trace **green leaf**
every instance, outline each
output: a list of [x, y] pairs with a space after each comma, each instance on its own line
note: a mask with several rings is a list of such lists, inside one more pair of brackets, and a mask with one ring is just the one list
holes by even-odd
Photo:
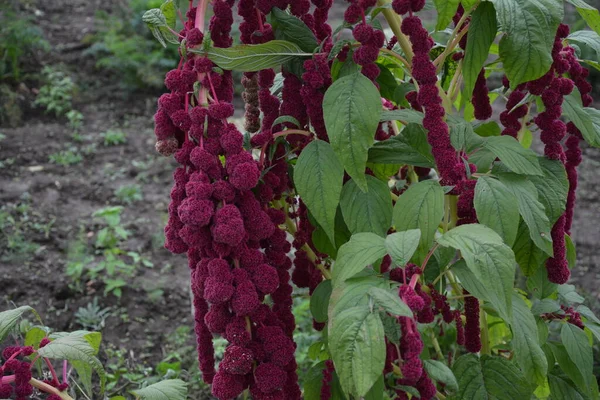
[[318, 44], [313, 32], [302, 20], [276, 7], [271, 9], [270, 15], [272, 27], [275, 34], [276, 39], [283, 40], [297, 44], [303, 51], [310, 53], [314, 51]]
[[508, 189], [504, 184], [490, 177], [482, 176], [477, 181], [475, 189], [474, 205], [478, 218], [479, 222], [489, 227], [499, 234], [506, 244], [512, 245], [516, 238], [520, 220], [518, 208], [515, 207], [517, 199]]
[[475, 134], [472, 124], [461, 118], [451, 117], [448, 121], [450, 129], [450, 137], [452, 146], [458, 151], [464, 151], [468, 152], [482, 145], [485, 141], [482, 138]]
[[396, 231], [405, 231], [418, 228], [421, 232], [421, 236], [418, 249], [416, 255], [418, 263], [423, 260], [432, 245], [435, 234], [442, 219], [444, 214], [444, 191], [438, 182], [433, 180], [428, 180], [413, 184], [399, 197], [394, 208], [393, 221]]
[[[475, 133], [482, 137], [500, 136], [502, 130], [496, 121], [488, 121], [490, 122], [478, 123], [474, 125], [474, 129]], [[482, 4], [488, 4], [487, 2]]]
[[151, 31], [154, 37], [166, 48], [166, 42], [174, 44], [179, 44], [178, 38], [169, 28], [173, 29], [175, 22], [173, 19], [175, 10], [172, 2], [166, 2], [159, 8], [151, 9], [145, 12], [142, 17], [142, 21], [146, 24]]
[[459, 279], [462, 285], [466, 290], [479, 299], [489, 302], [489, 293], [487, 288], [475, 275], [469, 268], [466, 263], [464, 259], [460, 259], [450, 267], [452, 270]]
[[567, 38], [568, 41], [572, 41], [582, 43], [588, 46], [593, 49], [596, 53], [598, 58], [600, 58], [600, 35], [594, 31], [582, 30], [571, 33]]
[[436, 30], [440, 31], [445, 29], [449, 24], [456, 13], [460, 0], [433, 0], [438, 14], [437, 19]]
[[600, 131], [598, 130], [596, 125], [600, 126], [600, 112], [597, 110], [582, 107], [581, 97], [578, 91], [575, 89], [572, 93], [564, 97], [563, 108], [563, 112], [567, 119], [574, 123], [576, 127], [580, 130], [586, 142], [592, 146], [599, 147], [600, 145]]
[[336, 286], [345, 280], [352, 277], [363, 270], [366, 266], [375, 262], [386, 254], [385, 239], [373, 233], [358, 233], [351, 236], [350, 241], [341, 246], [338, 252], [338, 257], [333, 267], [332, 273], [334, 286]]
[[552, 63], [551, 51], [557, 29], [564, 16], [563, 2], [559, 0], [491, 0], [494, 4], [500, 29], [505, 33], [500, 42], [499, 53], [512, 88], [522, 83], [539, 78], [548, 71]]
[[512, 171], [519, 174], [536, 175], [543, 175], [537, 156], [532, 150], [526, 149], [516, 140], [512, 137], [508, 136], [496, 136], [487, 138], [483, 146], [489, 150], [497, 157]]
[[538, 247], [535, 244], [531, 238], [529, 230], [526, 223], [522, 220], [519, 225], [516, 239], [512, 247], [515, 254], [516, 260], [523, 274], [528, 277], [533, 275], [544, 263], [548, 256]]
[[476, 10], [473, 12], [471, 21], [469, 25], [469, 33], [465, 53], [465, 58], [463, 64], [463, 75], [465, 84], [464, 89], [463, 96], [470, 99], [474, 89], [476, 80], [488, 57], [490, 47], [496, 37], [497, 31], [497, 26], [496, 13], [493, 3], [486, 1], [480, 3]]
[[15, 309], [0, 312], [0, 343], [4, 341], [8, 335], [11, 330], [15, 327], [21, 317], [25, 312], [32, 311], [36, 316], [40, 320], [39, 316], [32, 307], [28, 306], [22, 306]]
[[331, 297], [332, 289], [331, 280], [323, 280], [317, 287], [314, 291], [310, 298], [310, 309], [314, 319], [318, 322], [323, 323], [327, 321], [328, 315], [327, 317], [330, 295]]
[[350, 180], [345, 184], [341, 193], [340, 206], [344, 219], [351, 233], [371, 232], [383, 237], [389, 229], [391, 224], [393, 208], [390, 191], [386, 183], [372, 176], [365, 176], [369, 192], [362, 192], [354, 180]]
[[536, 321], [525, 301], [518, 294], [513, 294], [513, 322], [511, 326], [513, 337], [512, 345], [515, 352], [515, 356], [518, 363], [521, 367], [527, 380], [536, 382], [539, 386], [545, 382], [548, 369], [548, 365], [546, 357], [538, 342], [538, 331]]
[[[578, 365], [574, 363], [564, 345], [551, 342], [548, 342], [545, 346], [549, 346], [556, 361], [564, 373], [572, 380], [582, 393], [585, 393], [586, 399], [598, 399], [598, 386], [596, 381], [593, 376], [588, 377], [584, 377], [580, 371]], [[561, 340], [562, 338], [562, 331], [561, 333]]]
[[570, 359], [577, 368], [582, 377], [586, 387], [589, 388], [591, 385], [591, 380], [594, 379], [593, 370], [593, 358], [592, 347], [585, 332], [574, 325], [567, 323], [563, 323], [560, 334], [561, 340]]
[[597, 33], [600, 34], [600, 14], [599, 10], [595, 7], [588, 4], [583, 0], [566, 0], [570, 3], [576, 7], [576, 9], [581, 16], [587, 23], [589, 27]]
[[385, 110], [381, 112], [380, 122], [395, 121], [400, 121], [406, 125], [412, 123], [422, 125], [423, 120], [424, 116], [422, 112], [410, 109], [399, 109], [397, 110]]
[[383, 288], [389, 290], [389, 281], [373, 275], [354, 277], [334, 286], [330, 298], [328, 316], [328, 328], [331, 329], [332, 318], [346, 309], [360, 305], [369, 305], [371, 300], [369, 292], [372, 288], [377, 287]]
[[579, 391], [576, 387], [571, 380], [570, 380], [565, 376], [551, 373], [548, 377], [550, 389], [552, 394], [552, 397], [558, 399], [581, 400], [585, 400], [588, 398], [587, 395]]
[[385, 361], [385, 342], [383, 326], [378, 314], [372, 314], [368, 306], [363, 305], [350, 308], [343, 311], [333, 317], [332, 327], [329, 331], [329, 347], [341, 385], [345, 393], [354, 394], [358, 397], [364, 396], [378, 380], [384, 367]]
[[376, 87], [370, 80], [360, 73], [356, 73], [339, 79], [326, 91], [323, 102], [323, 115], [331, 145], [345, 169], [363, 192], [368, 190], [364, 172], [368, 156], [368, 151], [374, 142], [374, 137], [379, 121], [379, 117], [382, 108], [380, 95]]
[[515, 275], [515, 261], [513, 251], [502, 242], [502, 238], [491, 229], [479, 224], [469, 224], [459, 226], [449, 231], [436, 240], [443, 246], [452, 247], [460, 251], [468, 267], [477, 279], [488, 290], [487, 298], [498, 311], [501, 317], [507, 322], [511, 321], [513, 284]]
[[142, 400], [183, 400], [187, 399], [188, 390], [187, 389], [187, 384], [183, 381], [179, 379], [167, 379], [138, 390], [135, 390], [130, 392]]
[[408, 263], [414, 254], [419, 244], [421, 232], [418, 228], [406, 231], [398, 232], [391, 234], [386, 237], [385, 244], [387, 250], [393, 261], [395, 266], [403, 267]]
[[205, 54], [212, 61], [221, 68], [225, 70], [249, 72], [278, 67], [285, 63], [298, 58], [311, 56], [312, 54], [304, 52], [296, 44], [282, 40], [273, 40], [262, 44], [250, 45], [239, 45], [226, 48], [221, 48], [211, 47], [206, 53], [202, 50], [189, 49], [193, 53]]
[[575, 267], [577, 258], [575, 245], [570, 236], [566, 234], [565, 235], [566, 255], [567, 260], [569, 269], [573, 269]]
[[47, 333], [45, 330], [39, 327], [34, 327], [26, 332], [24, 346], [31, 346], [37, 349], [42, 339], [46, 337]]
[[458, 381], [459, 390], [455, 395], [448, 398], [452, 400], [480, 400], [485, 399], [506, 400], [529, 399], [533, 391], [529, 383], [525, 378], [517, 367], [504, 357], [484, 355], [480, 358], [474, 354], [467, 354], [458, 358], [453, 366], [453, 371]]
[[553, 253], [551, 233], [551, 226], [548, 218], [546, 215], [544, 206], [538, 199], [537, 189], [533, 183], [526, 178], [515, 174], [505, 173], [499, 174], [499, 179], [516, 196], [518, 209], [529, 229], [531, 238], [538, 247], [551, 257]]
[[396, 290], [392, 290], [375, 287], [369, 290], [369, 295], [373, 298], [374, 302], [381, 307], [386, 311], [391, 314], [397, 316], [412, 317], [413, 314], [409, 307], [400, 299]]
[[459, 386], [455, 376], [451, 369], [446, 366], [443, 362], [435, 360], [424, 360], [423, 365], [429, 377], [436, 381], [443, 383], [448, 389], [452, 392], [458, 391]]
[[177, 13], [176, 15], [177, 10], [175, 4], [172, 0], [167, 0], [160, 6], [160, 10], [161, 10], [165, 18], [165, 20], [168, 26], [174, 29], [176, 27], [177, 17]]
[[326, 142], [316, 139], [303, 149], [294, 168], [294, 181], [297, 190], [307, 207], [319, 224], [326, 232], [332, 243], [335, 243], [335, 216], [342, 188], [344, 171], [330, 145]]
[[373, 163], [388, 164], [405, 164], [423, 167], [433, 167], [435, 163], [431, 152], [431, 148], [427, 140], [426, 130], [420, 125], [411, 123], [397, 135], [389, 139], [375, 143], [369, 150], [368, 157], [368, 161]]
[[564, 165], [559, 160], [550, 160], [544, 157], [540, 157], [539, 162], [544, 176], [530, 176], [529, 178], [537, 189], [539, 195], [538, 198], [544, 206], [546, 214], [549, 219], [550, 225], [553, 225], [564, 212], [566, 208], [566, 202], [569, 188], [569, 184], [566, 171]]
[[[323, 371], [325, 368], [325, 361], [322, 361], [312, 366], [306, 374], [304, 379], [303, 396], [304, 400], [321, 400], [321, 389], [323, 381]], [[330, 400], [346, 400], [346, 398], [342, 392], [337, 375], [334, 370], [331, 385], [330, 383], [331, 391], [331, 395]]]
[[551, 296], [556, 292], [558, 285], [550, 282], [547, 277], [547, 272], [545, 267], [538, 268], [527, 280], [527, 283], [526, 283], [528, 291], [532, 293], [536, 297], [540, 299], [547, 298]]
[[371, 388], [368, 393], [364, 396], [364, 400], [379, 400], [383, 399], [384, 392], [385, 388], [384, 377], [382, 373], [379, 377], [379, 378]]
[[106, 374], [101, 363], [95, 356], [97, 352], [87, 339], [83, 335], [75, 334], [71, 334], [54, 340], [42, 348], [38, 349], [38, 354], [42, 357], [53, 359], [66, 360], [75, 363], [80, 362], [92, 369], [99, 375], [101, 383], [100, 391], [103, 392], [106, 379]]

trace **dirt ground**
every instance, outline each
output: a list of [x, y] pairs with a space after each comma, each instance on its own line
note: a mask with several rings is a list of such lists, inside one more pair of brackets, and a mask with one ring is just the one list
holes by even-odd
[[[0, 261], [0, 311], [15, 305], [30, 305], [39, 311], [47, 324], [58, 330], [80, 329], [73, 316], [79, 307], [85, 306], [98, 296], [104, 307], [111, 306], [116, 311], [107, 319], [102, 342], [127, 349], [130, 358], [151, 366], [165, 356], [167, 339], [181, 326], [192, 326], [188, 285], [188, 269], [185, 257], [172, 255], [161, 247], [161, 235], [165, 220], [174, 163], [155, 154], [152, 121], [156, 97], [143, 94], [128, 98], [117, 89], [118, 85], [98, 73], [93, 67], [93, 61], [81, 57], [80, 40], [92, 31], [95, 12], [99, 9], [110, 9], [112, 1], [101, 0], [51, 0], [37, 3], [36, 7], [43, 13], [37, 20], [53, 49], [51, 57], [43, 63], [63, 62], [69, 66], [78, 84], [85, 86], [76, 99], [75, 108], [84, 114], [84, 145], [96, 145], [96, 150], [84, 156], [82, 163], [66, 167], [49, 162], [49, 155], [65, 149], [72, 142], [71, 131], [65, 123], [30, 109], [24, 125], [17, 128], [0, 127], [0, 131], [5, 137], [0, 143], [0, 161], [4, 161], [0, 174], [0, 206], [21, 203], [25, 192], [28, 196], [32, 219], [43, 225], [54, 220], [47, 235], [32, 228], [26, 235], [39, 246], [29, 257]], [[126, 287], [120, 300], [112, 296], [103, 297], [98, 283], [91, 282], [83, 291], [72, 290], [65, 273], [69, 246], [76, 240], [81, 228], [93, 242], [93, 236], [98, 229], [91, 216], [93, 212], [106, 206], [119, 204], [113, 193], [121, 185], [140, 183], [144, 199], [124, 208], [123, 225], [132, 232], [124, 247], [130, 251], [135, 251], [153, 262], [154, 268], [138, 267], [133, 284]], [[585, 148], [583, 162], [580, 168], [580, 181], [573, 233], [578, 252], [578, 262], [572, 280], [600, 304], [600, 253], [597, 248], [600, 237], [600, 175], [595, 168], [600, 168], [600, 150]], [[100, 133], [117, 127], [126, 133], [127, 143], [118, 146], [104, 147]], [[159, 295], [150, 296], [160, 288]]]

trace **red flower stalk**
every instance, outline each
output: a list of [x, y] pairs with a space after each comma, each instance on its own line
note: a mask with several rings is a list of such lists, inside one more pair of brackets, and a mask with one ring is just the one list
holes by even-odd
[[329, 400], [331, 397], [331, 384], [333, 377], [334, 368], [334, 364], [332, 360], [327, 360], [325, 363], [325, 367], [323, 370], [323, 377], [321, 391], [321, 397], [320, 395], [321, 400]]
[[476, 119], [481, 120], [485, 120], [491, 117], [493, 112], [490, 102], [489, 93], [486, 83], [485, 73], [485, 69], [482, 69], [479, 74], [475, 85], [472, 97], [472, 103], [474, 107], [474, 115]]
[[[465, 306], [464, 304], [466, 320], [464, 333], [465, 335], [465, 347], [469, 352], [476, 353], [481, 350], [480, 323], [479, 319], [480, 309], [479, 301], [476, 297], [468, 296], [465, 299]], [[462, 292], [466, 295], [470, 294], [466, 290]]]

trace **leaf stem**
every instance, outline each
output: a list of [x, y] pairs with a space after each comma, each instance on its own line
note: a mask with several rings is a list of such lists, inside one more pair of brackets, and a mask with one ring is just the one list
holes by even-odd
[[66, 400], [75, 400], [65, 392], [61, 392], [56, 388], [50, 385], [38, 380], [34, 378], [32, 378], [29, 382], [32, 386], [44, 392], [56, 395], [60, 397], [61, 399]]
[[436, 336], [433, 331], [429, 331], [429, 335], [431, 340], [432, 340], [433, 346], [439, 359], [443, 362], [445, 359], [438, 341]]
[[463, 24], [470, 15], [471, 14], [471, 10], [465, 11], [463, 15], [456, 25], [449, 39], [448, 40], [448, 44], [443, 52], [434, 60], [434, 64], [437, 68], [439, 73], [441, 67], [444, 63], [447, 56], [451, 53], [462, 38], [468, 31], [468, 25], [463, 28]]
[[297, 129], [286, 129], [288, 130], [278, 132], [273, 135], [273, 138], [276, 139], [279, 137], [283, 137], [292, 134], [297, 134], [307, 136], [311, 136], [313, 132]]

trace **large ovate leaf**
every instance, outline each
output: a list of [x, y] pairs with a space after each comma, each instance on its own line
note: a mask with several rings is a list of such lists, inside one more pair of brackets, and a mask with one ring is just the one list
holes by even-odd
[[440, 31], [445, 29], [449, 24], [456, 13], [460, 0], [434, 0], [435, 7], [437, 11], [437, 19], [436, 30]]
[[511, 245], [514, 243], [516, 237], [520, 219], [518, 209], [515, 205], [517, 200], [504, 184], [490, 177], [482, 176], [477, 181], [475, 189], [474, 205], [477, 213], [478, 221], [492, 229], [499, 234], [506, 244]]
[[318, 322], [323, 323], [327, 321], [328, 310], [330, 295], [331, 297], [332, 287], [331, 280], [323, 280], [317, 287], [312, 294], [310, 298], [310, 309], [314, 319]]
[[583, 0], [566, 0], [574, 6], [575, 6], [577, 11], [580, 15], [587, 23], [596, 33], [600, 34], [600, 14], [599, 10], [595, 7], [587, 3]]
[[302, 20], [276, 7], [271, 9], [270, 15], [272, 27], [275, 34], [276, 39], [283, 40], [297, 44], [302, 50], [309, 53], [314, 51], [318, 44], [313, 32]]
[[568, 41], [572, 41], [582, 43], [588, 46], [593, 49], [596, 53], [598, 58], [600, 58], [600, 35], [594, 31], [584, 30], [580, 30], [582, 31], [577, 31], [570, 34], [567, 38]]
[[396, 231], [405, 231], [418, 228], [421, 232], [421, 236], [416, 254], [417, 262], [422, 261], [432, 245], [435, 234], [442, 219], [444, 214], [444, 191], [438, 182], [433, 180], [428, 180], [413, 184], [399, 197], [394, 207], [393, 221]]
[[329, 334], [329, 347], [341, 385], [345, 393], [355, 395], [359, 398], [366, 395], [381, 375], [385, 362], [385, 338], [383, 326], [378, 314], [371, 312], [369, 306], [363, 305], [347, 309], [334, 316]]
[[453, 392], [458, 391], [458, 383], [451, 369], [442, 362], [441, 361], [431, 360], [424, 360], [423, 365], [427, 373], [430, 378], [441, 383], [445, 384], [448, 389]]
[[522, 220], [519, 224], [517, 235], [512, 247], [515, 254], [516, 260], [523, 274], [528, 277], [533, 275], [540, 268], [541, 268], [544, 262], [549, 257], [538, 247], [537, 247], [531, 238], [529, 230], [526, 223]]
[[369, 305], [371, 300], [369, 293], [373, 288], [377, 287], [389, 290], [390, 286], [388, 281], [373, 275], [360, 276], [349, 279], [339, 284], [334, 286], [330, 297], [328, 315], [328, 325], [330, 330], [333, 317], [339, 313], [351, 307], [362, 305]]
[[558, 399], [581, 400], [587, 400], [588, 398], [587, 394], [581, 392], [575, 385], [572, 381], [562, 374], [558, 374], [551, 373], [548, 377], [550, 389], [553, 396]]
[[545, 207], [538, 199], [538, 194], [535, 185], [525, 177], [509, 173], [501, 173], [499, 176], [501, 182], [514, 194], [517, 199], [517, 205], [520, 213], [529, 229], [531, 238], [538, 247], [551, 257], [553, 252], [550, 222], [545, 212]]
[[533, 381], [540, 385], [544, 383], [548, 370], [548, 365], [546, 357], [538, 341], [538, 331], [536, 321], [531, 311], [523, 299], [518, 294], [513, 294], [513, 321], [511, 328], [513, 335], [512, 345], [515, 352], [516, 359], [528, 380]]
[[169, 380], [164, 380], [141, 389], [131, 391], [131, 393], [137, 396], [141, 400], [183, 400], [187, 399], [187, 384], [183, 381], [179, 379], [167, 379]]
[[[578, 388], [581, 392], [585, 394], [586, 399], [597, 399], [600, 397], [598, 391], [598, 385], [593, 376], [584, 376], [581, 371], [579, 366], [575, 363], [570, 354], [567, 350], [565, 345], [553, 342], [549, 342], [544, 346], [549, 346], [551, 350], [551, 353], [562, 370]], [[579, 355], [576, 352], [579, 346], [575, 345], [571, 351], [575, 351], [574, 357], [578, 359]], [[562, 330], [561, 332], [561, 340], [564, 340]], [[587, 354], [583, 357], [588, 358]], [[576, 326], [575, 329], [579, 329]]]
[[484, 147], [493, 153], [497, 157], [512, 171], [519, 174], [538, 175], [542, 175], [543, 173], [539, 164], [538, 157], [532, 150], [524, 148], [517, 140], [510, 136], [494, 136], [487, 139], [484, 144]]
[[393, 207], [390, 191], [386, 183], [372, 176], [366, 176], [368, 192], [363, 192], [358, 186], [354, 180], [349, 180], [344, 186], [341, 195], [340, 202], [340, 206], [344, 220], [351, 233], [370, 232], [377, 234], [383, 237], [389, 229], [391, 224]]
[[374, 287], [369, 291], [369, 295], [373, 298], [375, 304], [379, 305], [381, 307], [387, 312], [396, 316], [412, 317], [413, 313], [410, 309], [400, 298], [397, 291]]
[[404, 267], [409, 262], [418, 247], [421, 235], [421, 232], [418, 228], [406, 231], [398, 232], [388, 235], [386, 238], [385, 244], [387, 251], [391, 257], [395, 266]]
[[52, 359], [65, 360], [72, 362], [80, 362], [86, 364], [99, 375], [101, 384], [100, 391], [103, 392], [106, 379], [106, 374], [101, 363], [95, 356], [97, 352], [93, 345], [82, 335], [69, 335], [54, 340], [42, 348], [37, 351], [40, 356]]
[[375, 262], [386, 254], [385, 239], [373, 233], [359, 233], [351, 236], [350, 241], [341, 246], [338, 252], [338, 256], [332, 270], [334, 287], [347, 279], [352, 277], [363, 270], [366, 266]]
[[303, 51], [299, 46], [294, 43], [282, 40], [273, 40], [262, 44], [250, 45], [239, 45], [226, 48], [220, 48], [212, 47], [206, 53], [202, 50], [189, 50], [192, 52], [204, 54], [213, 62], [222, 69], [226, 70], [248, 72], [278, 67], [285, 63], [298, 58], [312, 55]]
[[586, 142], [592, 146], [600, 147], [600, 131], [597, 129], [600, 125], [600, 112], [597, 110], [589, 108], [584, 108], [581, 101], [581, 97], [578, 91], [574, 90], [574, 92], [564, 97], [564, 101], [562, 105], [564, 114], [580, 131]]
[[500, 30], [506, 33], [500, 41], [499, 54], [504, 66], [505, 71], [513, 88], [522, 83], [539, 78], [548, 71], [552, 63], [551, 52], [556, 31], [564, 15], [564, 7], [561, 0], [492, 0], [496, 10]]
[[368, 161], [373, 163], [388, 164], [404, 164], [422, 167], [433, 167], [435, 164], [431, 151], [431, 147], [427, 141], [427, 137], [425, 129], [419, 124], [411, 123], [401, 131], [400, 134], [388, 139], [374, 144], [369, 150], [368, 157]]
[[539, 162], [544, 176], [530, 176], [529, 178], [537, 189], [539, 201], [544, 205], [545, 212], [549, 219], [550, 225], [553, 225], [564, 212], [566, 208], [566, 202], [569, 188], [569, 184], [566, 171], [564, 166], [559, 160], [550, 160], [544, 157], [540, 157]]
[[551, 296], [556, 292], [558, 285], [549, 281], [547, 275], [547, 271], [545, 267], [540, 267], [530, 276], [528, 278], [526, 284], [528, 291], [538, 298], [541, 299], [547, 298]]
[[410, 109], [399, 109], [397, 110], [386, 110], [382, 111], [380, 118], [380, 122], [395, 121], [400, 121], [406, 125], [411, 123], [422, 124], [424, 116], [422, 112]]
[[439, 245], [452, 247], [460, 251], [469, 269], [477, 279], [487, 290], [487, 298], [498, 311], [501, 317], [507, 322], [511, 321], [512, 309], [512, 295], [515, 272], [515, 259], [512, 250], [502, 242], [502, 238], [490, 228], [479, 224], [468, 224], [460, 226], [449, 231], [437, 239]]
[[28, 306], [22, 306], [15, 309], [4, 311], [0, 313], [0, 343], [3, 342], [11, 330], [15, 327], [18, 322], [20, 317], [26, 312], [30, 311], [34, 312], [39, 321], [39, 316], [32, 307]]
[[464, 94], [466, 98], [471, 98], [475, 83], [482, 68], [489, 55], [489, 49], [495, 38], [497, 33], [497, 27], [496, 12], [492, 2], [485, 1], [480, 3], [476, 10], [473, 12], [471, 21], [469, 25], [469, 34], [467, 40], [463, 65], [464, 89]]
[[530, 384], [516, 366], [504, 357], [484, 355], [480, 358], [474, 354], [467, 354], [458, 358], [452, 368], [458, 382], [459, 389], [457, 393], [448, 399], [455, 400], [506, 400], [529, 399], [533, 391]]
[[581, 375], [585, 384], [585, 387], [591, 387], [593, 378], [595, 380], [593, 373], [593, 356], [592, 347], [586, 334], [579, 327], [565, 322], [562, 326], [560, 333], [560, 337], [565, 349], [566, 353]]
[[368, 151], [374, 142], [374, 136], [377, 128], [382, 107], [379, 92], [373, 82], [358, 72], [339, 79], [333, 83], [326, 92], [323, 102], [323, 115], [331, 145], [345, 169], [363, 192], [368, 190], [366, 179], [364, 174], [368, 155]]
[[319, 224], [325, 231], [331, 242], [335, 244], [335, 218], [343, 183], [343, 168], [332, 149], [329, 143], [316, 139], [302, 150], [294, 170], [294, 181], [296, 189], [309, 210]]

